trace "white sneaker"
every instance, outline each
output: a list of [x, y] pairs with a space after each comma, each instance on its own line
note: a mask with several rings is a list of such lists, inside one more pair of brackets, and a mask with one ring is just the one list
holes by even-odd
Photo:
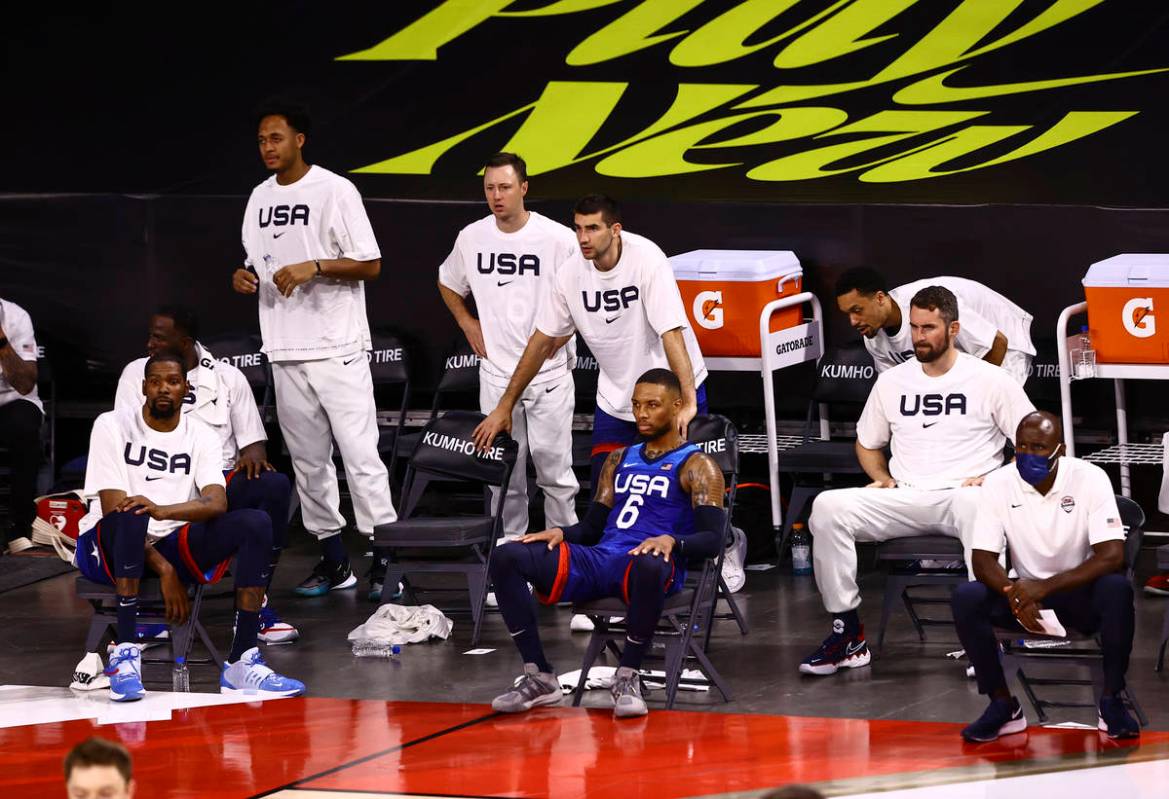
[[595, 629], [595, 625], [589, 616], [582, 614], [574, 614], [571, 619], [570, 624], [570, 632], [590, 632]]
[[732, 534], [722, 566], [722, 577], [729, 591], [736, 594], [745, 584], [745, 560], [748, 542], [745, 533], [739, 528], [731, 527]]
[[299, 632], [295, 627], [281, 619], [278, 614], [269, 607], [265, 598], [265, 603], [259, 613], [259, 629], [257, 635], [258, 640], [266, 644], [287, 644], [295, 642], [299, 637]]
[[486, 598], [486, 607], [490, 609], [498, 609], [499, 605], [494, 591], [488, 591]]
[[85, 655], [75, 667], [72, 681], [69, 687], [74, 690], [87, 691], [98, 690], [109, 687], [109, 678], [104, 673], [104, 664], [99, 654], [95, 652], [90, 652]]
[[109, 679], [109, 696], [112, 701], [125, 702], [141, 700], [146, 694], [141, 679], [141, 648], [136, 644], [124, 643], [118, 645], [110, 656], [110, 662], [104, 673]]
[[305, 693], [305, 685], [299, 681], [277, 674], [266, 664], [257, 646], [245, 651], [236, 663], [225, 663], [220, 682], [220, 693], [225, 694], [234, 694], [257, 695], [261, 697], [280, 697], [297, 696]]

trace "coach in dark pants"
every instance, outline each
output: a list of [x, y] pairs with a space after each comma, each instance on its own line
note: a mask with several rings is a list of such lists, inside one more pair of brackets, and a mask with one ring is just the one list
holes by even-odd
[[29, 536], [35, 512], [36, 477], [43, 455], [40, 437], [43, 415], [41, 404], [37, 394], [37, 347], [30, 317], [21, 307], [0, 298], [0, 446], [8, 450], [7, 459], [12, 473], [10, 483], [10, 513], [14, 540]]
[[[1058, 418], [1044, 411], [1026, 415], [1016, 432], [1016, 461], [988, 475], [983, 482], [982, 499], [972, 536], [974, 581], [958, 587], [951, 600], [958, 634], [974, 668], [980, 692], [992, 699], [984, 714], [961, 732], [966, 741], [983, 742], [1026, 729], [1027, 723], [1019, 703], [1008, 690], [994, 630], [995, 626], [1048, 634], [1039, 611], [1052, 611], [1063, 627], [1101, 636], [1105, 685], [1100, 703], [1098, 727], [1112, 738], [1137, 737], [1140, 729], [1121, 701], [1134, 634], [1133, 586], [1123, 572], [1125, 534], [1109, 478], [1101, 468], [1076, 458], [1061, 457], [1062, 433]], [[1006, 547], [1020, 578], [1011, 581], [998, 559]]]

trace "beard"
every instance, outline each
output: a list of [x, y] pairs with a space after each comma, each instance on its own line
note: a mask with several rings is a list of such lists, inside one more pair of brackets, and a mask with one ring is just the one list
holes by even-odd
[[914, 352], [915, 358], [922, 363], [928, 363], [933, 362], [940, 358], [950, 347], [951, 337], [947, 332], [941, 346], [937, 348], [927, 345], [923, 348], [915, 345]]
[[175, 414], [179, 412], [179, 405], [174, 403], [170, 403], [169, 407], [160, 407], [157, 399], [147, 404], [148, 413], [153, 418], [161, 420], [166, 420], [174, 417]]

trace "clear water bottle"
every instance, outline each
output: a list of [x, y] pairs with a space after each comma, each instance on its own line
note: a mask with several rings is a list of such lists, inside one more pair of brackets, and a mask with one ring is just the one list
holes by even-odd
[[1082, 326], [1076, 342], [1076, 356], [1073, 362], [1073, 374], [1076, 379], [1087, 379], [1095, 377], [1096, 371], [1096, 355], [1092, 345], [1087, 326]]
[[400, 645], [387, 643], [370, 639], [356, 640], [352, 645], [353, 656], [364, 657], [383, 658], [393, 660], [398, 660], [401, 650]]
[[189, 671], [187, 664], [184, 657], [178, 655], [175, 659], [172, 671], [172, 690], [175, 692], [190, 692]]
[[791, 543], [792, 565], [792, 573], [796, 575], [806, 575], [812, 573], [811, 551], [811, 538], [803, 523], [796, 523], [792, 525]]

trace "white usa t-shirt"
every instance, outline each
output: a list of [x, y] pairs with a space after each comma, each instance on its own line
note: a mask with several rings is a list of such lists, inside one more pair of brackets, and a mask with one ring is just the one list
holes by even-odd
[[708, 375], [697, 341], [687, 319], [674, 275], [665, 254], [649, 239], [623, 230], [620, 234], [623, 252], [616, 266], [607, 272], [600, 271], [576, 249], [572, 258], [557, 270], [547, 302], [541, 304], [535, 326], [546, 335], [559, 338], [578, 330], [597, 361], [599, 369], [597, 404], [606, 414], [632, 422], [631, 398], [636, 379], [650, 368], [670, 368], [661, 341], [662, 334], [680, 327], [698, 387]]
[[[31, 317], [23, 308], [9, 301], [0, 299], [0, 325], [12, 348], [21, 359], [27, 361], [38, 361], [38, 352]], [[20, 394], [11, 384], [4, 373], [0, 369], [0, 407], [17, 400], [27, 400], [43, 411], [43, 407], [35, 383], [29, 394]]]
[[1016, 381], [1006, 371], [960, 351], [948, 373], [935, 377], [926, 375], [917, 359], [900, 364], [879, 375], [857, 424], [857, 438], [862, 447], [875, 450], [891, 445], [890, 475], [902, 486], [930, 489], [957, 487], [964, 479], [986, 474], [1002, 466], [1005, 442], [1013, 437], [1021, 418], [1036, 409]]
[[986, 477], [974, 528], [972, 548], [999, 554], [1007, 547], [1014, 567], [1023, 579], [1045, 579], [1077, 567], [1090, 557], [1093, 545], [1110, 540], [1125, 540], [1125, 535], [1111, 482], [1106, 472], [1096, 465], [1071, 457], [1057, 459], [1057, 472], [1052, 486], [1045, 496], [1020, 477], [1014, 463], [1005, 466]]
[[[536, 312], [545, 299], [557, 268], [577, 251], [576, 237], [570, 229], [534, 212], [520, 230], [509, 233], [500, 230], [492, 214], [465, 227], [459, 234], [452, 250], [439, 268], [439, 282], [464, 297], [473, 293], [488, 355], [480, 363], [480, 378], [506, 388], [535, 327]], [[567, 348], [562, 347], [544, 363], [532, 383], [536, 384], [563, 376], [567, 370]]]
[[900, 327], [893, 335], [883, 328], [872, 338], [863, 338], [864, 344], [872, 356], [878, 371], [883, 371], [899, 363], [915, 359], [909, 317], [911, 302], [916, 293], [927, 286], [940, 285], [954, 293], [959, 305], [959, 333], [954, 343], [956, 348], [982, 359], [993, 346], [996, 332], [1002, 331], [1008, 342], [1008, 349], [1034, 356], [1036, 352], [1030, 334], [1032, 316], [1007, 298], [978, 282], [960, 277], [940, 276], [916, 281], [891, 289], [889, 295], [900, 307], [902, 318]]
[[[178, 426], [169, 433], [156, 431], [146, 425], [141, 407], [135, 411], [112, 411], [101, 414], [95, 421], [91, 435], [84, 489], [86, 497], [98, 497], [100, 490], [122, 490], [129, 496], [141, 495], [160, 505], [178, 504], [197, 498], [205, 487], [212, 485], [226, 486], [221, 467], [220, 443], [213, 431], [189, 413], [181, 415]], [[151, 519], [147, 534], [153, 541], [163, 537], [187, 523], [179, 520], [163, 521]]]
[[[233, 470], [241, 449], [259, 441], [267, 441], [267, 436], [251, 388], [242, 372], [229, 362], [216, 360], [213, 355], [200, 344], [196, 344], [198, 360], [197, 366], [186, 374], [191, 391], [184, 399], [181, 409], [183, 414], [192, 413], [215, 432], [220, 443], [222, 470]], [[141, 358], [129, 363], [124, 369], [119, 379], [115, 401], [115, 411], [140, 411], [145, 401], [142, 389], [147, 358]]]
[[371, 341], [366, 313], [363, 281], [317, 277], [296, 288], [290, 297], [282, 297], [272, 278], [281, 267], [313, 260], [349, 258], [360, 262], [380, 259], [380, 252], [358, 190], [350, 181], [314, 164], [301, 179], [287, 186], [279, 185], [274, 174], [254, 189], [249, 199], [241, 231], [247, 266], [254, 268], [259, 280], [258, 302], [263, 349], [271, 362], [303, 361], [347, 356], [370, 349]]

